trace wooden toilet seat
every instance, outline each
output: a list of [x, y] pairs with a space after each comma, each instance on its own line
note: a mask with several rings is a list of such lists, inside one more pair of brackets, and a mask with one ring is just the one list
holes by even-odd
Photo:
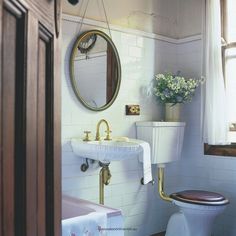
[[199, 190], [187, 190], [183, 191], [171, 194], [170, 197], [175, 200], [193, 204], [205, 205], [214, 206], [225, 205], [229, 203], [229, 200], [227, 199], [222, 195], [218, 193], [205, 191]]

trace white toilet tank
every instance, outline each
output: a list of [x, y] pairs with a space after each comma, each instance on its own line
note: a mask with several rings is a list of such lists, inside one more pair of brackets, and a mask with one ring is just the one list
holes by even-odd
[[169, 122], [142, 121], [136, 122], [137, 132], [137, 138], [145, 141], [149, 143], [151, 147], [151, 164], [163, 164], [179, 160], [181, 158], [181, 154], [183, 143], [184, 132], [185, 122]]

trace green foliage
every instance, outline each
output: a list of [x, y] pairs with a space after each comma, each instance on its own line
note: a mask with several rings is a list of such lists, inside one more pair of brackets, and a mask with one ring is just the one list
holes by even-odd
[[165, 103], [174, 103], [172, 104], [190, 102], [193, 96], [196, 89], [200, 84], [204, 82], [203, 78], [199, 79], [187, 78], [189, 79], [179, 76], [175, 76], [170, 73], [165, 73], [167, 74], [157, 74], [153, 82], [153, 92], [160, 102]]

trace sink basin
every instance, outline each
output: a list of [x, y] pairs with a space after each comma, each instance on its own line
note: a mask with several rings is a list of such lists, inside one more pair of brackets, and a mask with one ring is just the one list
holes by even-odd
[[85, 142], [80, 139], [74, 138], [71, 141], [71, 145], [74, 153], [79, 156], [85, 158], [87, 158], [100, 161], [104, 163], [108, 163], [112, 161], [120, 161], [126, 159], [134, 158], [138, 156], [143, 150], [141, 146], [138, 144], [142, 142], [142, 141], [134, 139], [127, 139], [129, 138], [121, 139], [114, 139], [110, 141], [103, 140], [101, 141], [91, 141]]

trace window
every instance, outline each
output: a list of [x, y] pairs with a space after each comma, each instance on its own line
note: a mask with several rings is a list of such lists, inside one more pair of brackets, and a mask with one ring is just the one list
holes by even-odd
[[225, 84], [227, 100], [228, 115], [229, 129], [229, 139], [231, 143], [230, 145], [221, 146], [211, 145], [205, 144], [204, 149], [204, 153], [208, 155], [236, 156], [236, 13], [235, 15], [236, 9], [236, 0], [221, 0], [221, 13], [222, 35], [222, 59]]

